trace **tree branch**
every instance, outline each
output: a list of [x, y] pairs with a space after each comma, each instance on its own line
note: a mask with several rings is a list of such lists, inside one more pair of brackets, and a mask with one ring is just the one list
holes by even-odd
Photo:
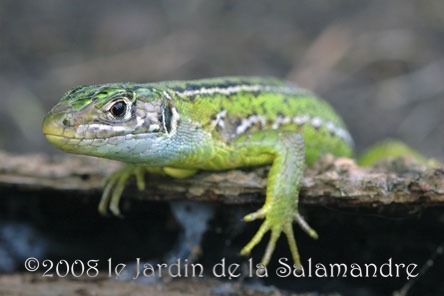
[[[396, 203], [427, 206], [444, 204], [444, 167], [428, 169], [408, 158], [382, 161], [372, 168], [357, 167], [351, 159], [337, 158], [327, 155], [318, 160], [314, 166], [306, 170], [301, 191], [301, 203], [313, 205], [362, 206], [371, 206]], [[0, 156], [0, 191], [37, 191], [37, 190], [61, 192], [85, 196], [97, 196], [102, 191], [102, 179], [122, 165], [120, 163], [96, 158], [70, 155], [61, 158], [38, 154], [16, 156], [1, 151]], [[161, 176], [146, 176], [147, 190], [141, 192], [137, 190], [134, 180], [129, 181], [124, 196], [145, 200], [183, 200], [214, 201], [230, 204], [238, 204], [254, 202], [262, 202], [265, 194], [267, 167], [246, 170], [234, 170], [218, 172], [201, 172], [192, 177], [184, 179], [177, 179]]]

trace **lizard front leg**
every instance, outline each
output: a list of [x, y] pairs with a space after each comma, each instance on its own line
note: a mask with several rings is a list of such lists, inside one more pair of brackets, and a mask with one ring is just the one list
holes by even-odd
[[103, 215], [107, 214], [109, 210], [114, 216], [121, 216], [119, 204], [125, 185], [129, 178], [133, 175], [136, 177], [138, 190], [145, 190], [145, 179], [144, 177], [145, 173], [161, 175], [166, 175], [177, 178], [182, 178], [190, 176], [196, 173], [198, 170], [192, 170], [180, 169], [165, 167], [151, 167], [146, 165], [132, 164], [126, 164], [126, 165], [113, 173], [105, 179], [105, 182], [101, 200], [98, 207], [99, 212]]
[[313, 238], [318, 238], [317, 234], [305, 221], [299, 213], [298, 206], [299, 191], [304, 171], [305, 157], [304, 141], [301, 135], [290, 131], [261, 131], [248, 136], [240, 138], [233, 144], [242, 154], [245, 159], [245, 164], [250, 165], [261, 161], [259, 159], [271, 158], [272, 164], [268, 177], [268, 184], [266, 192], [266, 202], [259, 210], [244, 217], [244, 221], [251, 221], [261, 218], [265, 219], [257, 232], [247, 245], [241, 251], [241, 255], [248, 255], [255, 246], [261, 241], [263, 236], [266, 232], [271, 231], [271, 236], [261, 263], [267, 266], [275, 248], [276, 242], [282, 233], [286, 235], [292, 256], [295, 264], [300, 264], [300, 258], [296, 242], [293, 231], [293, 222], [296, 221], [302, 228], [306, 232]]

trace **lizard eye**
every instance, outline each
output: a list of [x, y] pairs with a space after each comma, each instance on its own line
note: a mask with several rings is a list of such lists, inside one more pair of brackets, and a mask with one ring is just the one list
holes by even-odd
[[127, 106], [125, 102], [123, 101], [116, 101], [110, 108], [110, 110], [109, 110], [114, 117], [120, 118], [124, 117], [127, 111]]
[[134, 109], [134, 106], [132, 102], [128, 99], [124, 97], [120, 97], [122, 98], [118, 98], [110, 103], [105, 107], [105, 110], [107, 110], [107, 115], [108, 119], [113, 120], [128, 120], [132, 117]]

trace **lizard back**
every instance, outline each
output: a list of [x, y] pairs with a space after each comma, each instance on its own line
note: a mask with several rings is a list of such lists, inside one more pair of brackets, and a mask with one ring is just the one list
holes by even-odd
[[166, 82], [161, 85], [172, 91], [179, 113], [187, 114], [193, 121], [200, 122], [205, 130], [211, 131], [213, 138], [225, 143], [229, 143], [240, 136], [258, 131], [270, 129], [295, 131], [303, 135], [306, 147], [306, 159], [308, 164], [312, 164], [320, 155], [331, 153], [337, 156], [352, 156], [353, 141], [342, 120], [327, 102], [317, 97], [312, 93], [293, 84], [272, 78], [242, 77], [228, 77], [224, 78], [207, 79], [183, 82]]

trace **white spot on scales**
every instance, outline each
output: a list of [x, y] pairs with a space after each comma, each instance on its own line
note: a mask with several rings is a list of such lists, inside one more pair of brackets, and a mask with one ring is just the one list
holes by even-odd
[[[272, 124], [271, 128], [275, 130], [279, 128], [280, 126], [292, 123], [302, 126], [307, 123], [317, 129], [324, 127], [332, 134], [337, 137], [345, 141], [348, 145], [353, 145], [353, 141], [350, 135], [347, 130], [329, 121], [326, 121], [316, 116], [312, 117], [308, 115], [302, 115], [291, 118], [287, 116], [277, 116], [274, 120]], [[259, 115], [252, 115], [242, 120], [239, 125], [236, 129], [236, 136], [244, 133], [253, 126], [258, 123], [262, 126], [266, 125], [266, 120], [265, 116]]]
[[247, 131], [250, 127], [258, 123], [260, 123], [262, 127], [263, 126], [266, 124], [266, 120], [265, 116], [261, 115], [252, 115], [245, 118], [243, 119], [236, 129], [236, 133], [237, 135], [242, 134]]

